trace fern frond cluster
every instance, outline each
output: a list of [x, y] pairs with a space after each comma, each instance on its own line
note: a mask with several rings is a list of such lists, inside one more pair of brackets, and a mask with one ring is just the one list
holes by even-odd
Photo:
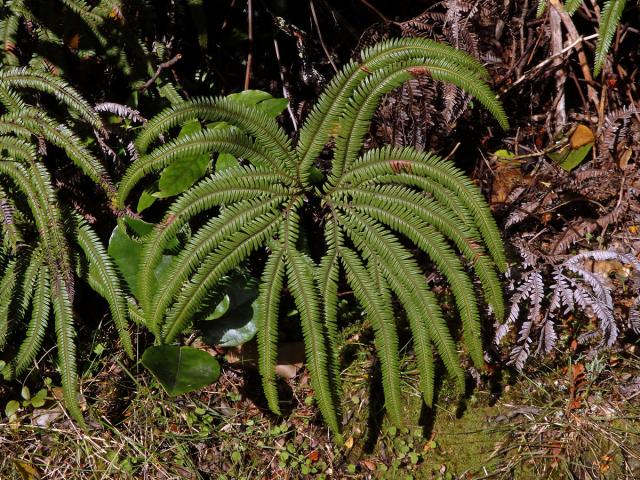
[[148, 77], [153, 76], [158, 64], [169, 60], [171, 54], [168, 39], [174, 35], [166, 29], [173, 27], [180, 29], [182, 38], [191, 37], [202, 51], [206, 52], [208, 37], [203, 4], [202, 0], [184, 0], [176, 2], [162, 2], [107, 0], [86, 1], [82, 0], [54, 0], [47, 2], [24, 0], [10, 0], [0, 4], [0, 63], [7, 67], [27, 66], [34, 70], [79, 78], [97, 75], [123, 79], [134, 88], [140, 88]]
[[[457, 348], [438, 301], [412, 251], [412, 245], [425, 252], [449, 281], [461, 317], [466, 348], [476, 365], [484, 364], [476, 289], [467, 269], [473, 270], [486, 300], [499, 319], [505, 311], [497, 272], [506, 269], [502, 243], [493, 218], [477, 186], [449, 161], [409, 148], [381, 148], [362, 153], [363, 143], [379, 99], [388, 91], [417, 76], [425, 75], [452, 83], [468, 91], [492, 113], [502, 127], [508, 126], [505, 113], [486, 83], [488, 75], [483, 66], [467, 54], [446, 45], [422, 39], [402, 39], [380, 43], [363, 52], [361, 61], [348, 63], [326, 88], [301, 129], [296, 146], [275, 121], [259, 110], [227, 98], [197, 98], [174, 105], [147, 122], [136, 141], [140, 156], [129, 168], [119, 185], [117, 206], [122, 209], [136, 187], [146, 176], [161, 171], [181, 155], [228, 152], [244, 160], [240, 165], [220, 171], [194, 185], [172, 203], [162, 221], [142, 240], [143, 250], [137, 278], [136, 301], [130, 303], [131, 312], [155, 334], [159, 343], [172, 343], [199, 315], [203, 315], [223, 278], [258, 250], [268, 253], [260, 282], [258, 333], [259, 365], [265, 394], [272, 411], [280, 412], [275, 375], [280, 303], [286, 285], [299, 313], [306, 351], [307, 364], [320, 411], [332, 431], [339, 433], [337, 395], [339, 388], [337, 294], [341, 278], [347, 282], [373, 326], [388, 414], [397, 425], [403, 423], [399, 369], [398, 336], [391, 298], [396, 296], [406, 313], [413, 337], [425, 403], [432, 404], [434, 388], [434, 354], [438, 354], [461, 390], [465, 383]], [[154, 146], [160, 136], [194, 117], [204, 122], [226, 122], [231, 128], [206, 129]], [[328, 144], [335, 144], [330, 170], [320, 172], [318, 159]], [[168, 272], [158, 282], [157, 269], [172, 244], [174, 258]], [[175, 251], [175, 239], [204, 218], [209, 218]], [[316, 228], [323, 230], [324, 248], [319, 252], [309, 247]]]
[[65, 203], [59, 197], [50, 169], [70, 161], [101, 188], [110, 202], [114, 199], [115, 188], [106, 170], [98, 159], [73, 132], [71, 125], [59, 121], [44, 110], [33, 105], [31, 92], [56, 98], [64, 108], [64, 116], [94, 129], [101, 129], [101, 120], [81, 95], [61, 79], [42, 72], [24, 68], [14, 68], [0, 71], [0, 103], [3, 109], [0, 119], [0, 350], [13, 356], [8, 374], [21, 375], [31, 367], [40, 349], [51, 317], [53, 317], [65, 403], [75, 419], [82, 423], [82, 416], [77, 399], [78, 382], [76, 368], [75, 334], [73, 308], [76, 277], [81, 276], [108, 302], [125, 350], [132, 356], [133, 350], [127, 327], [127, 312], [117, 275], [104, 247], [91, 227]]

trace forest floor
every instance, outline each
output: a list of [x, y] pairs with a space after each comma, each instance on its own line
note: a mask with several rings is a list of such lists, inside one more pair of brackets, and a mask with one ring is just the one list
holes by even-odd
[[[282, 398], [290, 398], [290, 407], [281, 418], [268, 414], [254, 365], [235, 350], [215, 350], [224, 363], [221, 380], [199, 392], [170, 399], [141, 366], [120, 356], [109, 328], [83, 346], [82, 404], [92, 418], [88, 431], [77, 429], [60, 406], [54, 366], [43, 366], [45, 384], [11, 390], [19, 407], [13, 422], [0, 422], [0, 479], [285, 479], [289, 478], [496, 479], [629, 479], [640, 478], [640, 318], [636, 318], [640, 288], [640, 167], [640, 111], [637, 86], [639, 68], [638, 29], [624, 21], [614, 41], [605, 75], [594, 79], [579, 52], [592, 52], [597, 19], [582, 11], [571, 18], [536, 17], [527, 0], [517, 13], [506, 19], [481, 8], [459, 14], [468, 18], [454, 29], [442, 17], [451, 13], [446, 1], [410, 21], [381, 22], [362, 33], [359, 49], [389, 35], [425, 35], [455, 43], [485, 61], [512, 122], [511, 130], [500, 134], [467, 96], [424, 78], [389, 94], [377, 113], [369, 145], [390, 142], [434, 149], [466, 169], [485, 193], [503, 231], [512, 264], [507, 298], [522, 311], [513, 310], [512, 322], [496, 329], [502, 341], [486, 338], [489, 368], [481, 373], [469, 367], [469, 389], [464, 399], [454, 394], [446, 376], [441, 379], [434, 410], [422, 408], [410, 346], [405, 344], [402, 376], [407, 409], [405, 430], [389, 426], [382, 415], [383, 407], [370, 327], [359, 315], [349, 319], [343, 332], [343, 444], [336, 444], [320, 421], [295, 337], [280, 364]], [[570, 313], [564, 298], [553, 304], [554, 293], [562, 294], [564, 282], [572, 282], [570, 289], [592, 295]], [[330, 67], [318, 45], [315, 59], [301, 56], [300, 72], [316, 61]], [[296, 87], [295, 79], [288, 84], [292, 93], [313, 98], [309, 85]], [[306, 107], [303, 97], [291, 117], [302, 116]], [[436, 274], [430, 277], [443, 296], [448, 295]], [[148, 340], [141, 331], [136, 337], [142, 352]], [[489, 319], [484, 331], [494, 331]]]
[[453, 393], [446, 379], [440, 386], [434, 411], [421, 410], [421, 400], [410, 358], [404, 363], [403, 385], [407, 404], [407, 429], [398, 430], [385, 422], [370, 342], [354, 333], [344, 341], [353, 354], [343, 373], [344, 444], [335, 444], [318, 417], [306, 372], [297, 364], [282, 364], [281, 369], [291, 377], [282, 384], [289, 388], [290, 412], [279, 418], [269, 413], [254, 386], [260, 383], [255, 371], [229, 364], [219, 382], [196, 393], [171, 399], [141, 371], [127, 371], [117, 357], [96, 354], [93, 368], [85, 373], [83, 404], [91, 410], [93, 420], [88, 431], [79, 430], [67, 417], [55, 399], [57, 388], [51, 385], [49, 399], [42, 407], [25, 406], [13, 424], [0, 424], [0, 478], [45, 479], [64, 478], [75, 479], [289, 479], [305, 478], [476, 479], [592, 478], [631, 479], [640, 476], [640, 360], [631, 349], [617, 353], [605, 352], [588, 360], [577, 356], [564, 365], [535, 364], [524, 373], [504, 370], [485, 377], [463, 400]]

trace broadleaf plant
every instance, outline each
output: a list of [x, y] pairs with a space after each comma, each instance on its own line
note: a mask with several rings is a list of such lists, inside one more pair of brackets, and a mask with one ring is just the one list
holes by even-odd
[[[194, 185], [172, 203], [162, 221], [145, 237], [138, 272], [137, 303], [130, 303], [132, 314], [154, 333], [159, 344], [172, 344], [194, 320], [207, 315], [225, 277], [258, 250], [268, 253], [259, 284], [257, 325], [260, 375], [270, 409], [280, 413], [275, 374], [280, 302], [286, 285], [298, 310], [304, 338], [307, 366], [319, 408], [330, 429], [339, 436], [338, 404], [339, 380], [337, 333], [337, 295], [340, 279], [344, 277], [373, 325], [377, 352], [381, 363], [386, 410], [394, 424], [403, 424], [397, 330], [391, 298], [396, 296], [408, 317], [421, 377], [421, 388], [426, 404], [432, 404], [434, 392], [434, 350], [438, 354], [462, 391], [465, 379], [456, 347], [439, 305], [410, 246], [414, 245], [426, 253], [449, 281], [463, 323], [465, 345], [475, 364], [481, 367], [483, 359], [477, 295], [463, 260], [474, 270], [488, 303], [499, 319], [505, 310], [497, 272], [506, 268], [503, 247], [496, 225], [479, 189], [449, 161], [410, 148], [388, 147], [362, 152], [364, 139], [381, 96], [420, 74], [455, 84], [472, 94], [506, 128], [508, 123], [502, 107], [487, 85], [488, 73], [473, 57], [444, 44], [422, 39], [402, 39], [383, 42], [363, 52], [360, 60], [348, 63], [326, 88], [300, 130], [296, 147], [275, 120], [259, 109], [228, 98], [197, 98], [174, 105], [147, 122], [135, 142], [141, 156], [130, 166], [119, 185], [118, 206], [123, 208], [137, 185], [151, 173], [159, 172], [183, 155], [225, 151], [243, 160], [240, 165], [221, 170]], [[178, 234], [202, 221], [206, 220], [180, 248], [164, 282], [157, 284], [155, 269]], [[150, 148], [165, 133], [195, 117], [204, 123], [224, 121], [235, 128], [201, 130]], [[334, 145], [330, 169], [320, 157], [326, 145]], [[320, 249], [314, 247], [323, 236]]]

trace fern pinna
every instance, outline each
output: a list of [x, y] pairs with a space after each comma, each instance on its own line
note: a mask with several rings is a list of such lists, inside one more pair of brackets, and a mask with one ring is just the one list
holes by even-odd
[[[76, 330], [72, 311], [75, 277], [80, 275], [108, 302], [124, 348], [129, 355], [134, 354], [127, 328], [127, 310], [114, 267], [103, 246], [90, 226], [59, 198], [47, 164], [61, 166], [69, 158], [88, 177], [101, 187], [110, 200], [115, 196], [115, 188], [103, 166], [66, 124], [58, 121], [43, 109], [32, 105], [29, 101], [45, 94], [53, 95], [63, 105], [66, 117], [95, 129], [102, 129], [101, 120], [83, 98], [70, 86], [59, 78], [32, 69], [17, 68], [0, 71], [0, 101], [4, 110], [0, 119], [0, 350], [14, 358], [3, 374], [20, 375], [31, 367], [42, 344], [51, 312], [55, 321], [59, 368], [61, 373], [65, 404], [75, 419], [82, 424], [82, 416], [77, 399], [78, 384], [74, 338]], [[9, 340], [15, 337], [18, 341], [15, 350]], [[30, 95], [28, 91], [35, 91], [37, 96]]]
[[[408, 245], [413, 244], [428, 254], [450, 282], [464, 326], [464, 340], [475, 364], [483, 364], [478, 308], [473, 284], [453, 246], [468, 260], [482, 286], [486, 300], [499, 318], [504, 314], [503, 300], [497, 272], [506, 266], [500, 236], [479, 189], [449, 161], [408, 148], [383, 148], [361, 153], [364, 138], [381, 95], [421, 74], [456, 84], [474, 95], [505, 128], [508, 124], [503, 109], [486, 83], [487, 72], [474, 58], [451, 47], [422, 39], [404, 39], [385, 42], [364, 51], [360, 62], [351, 62], [333, 79], [306, 120], [296, 147], [274, 120], [258, 110], [227, 98], [198, 98], [172, 106], [148, 122], [135, 142], [141, 156], [129, 168], [119, 185], [118, 204], [122, 208], [135, 187], [147, 174], [160, 171], [181, 155], [212, 152], [228, 152], [245, 160], [244, 164], [217, 172], [189, 189], [172, 204], [164, 218], [145, 239], [137, 286], [138, 305], [132, 305], [132, 312], [152, 330], [161, 343], [171, 343], [211, 303], [207, 301], [225, 276], [254, 252], [263, 248], [269, 254], [260, 280], [258, 342], [262, 383], [271, 410], [280, 412], [275, 377], [279, 304], [286, 283], [299, 311], [311, 379], [321, 413], [333, 432], [339, 432], [337, 393], [339, 389], [337, 346], [337, 292], [340, 278], [345, 278], [375, 329], [375, 345], [381, 362], [387, 411], [395, 424], [402, 424], [398, 342], [391, 297], [396, 296], [407, 314], [422, 379], [424, 401], [432, 403], [434, 386], [434, 349], [462, 389], [465, 381], [455, 345], [437, 301]], [[204, 212], [210, 219], [187, 240], [161, 283], [155, 273], [170, 242]], [[149, 150], [150, 145], [170, 129], [194, 117], [206, 122], [226, 122], [231, 128], [204, 129]], [[324, 252], [312, 253], [304, 218], [312, 210], [324, 231]], [[335, 143], [330, 171], [321, 180], [316, 163], [326, 145]]]

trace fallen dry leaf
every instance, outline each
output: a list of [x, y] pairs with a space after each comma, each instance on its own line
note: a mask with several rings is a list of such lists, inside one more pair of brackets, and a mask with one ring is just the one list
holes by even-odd
[[595, 137], [591, 129], [585, 125], [579, 124], [571, 136], [570, 139], [571, 148], [575, 150], [583, 146], [591, 143], [595, 141]]
[[376, 470], [376, 464], [373, 462], [369, 460], [361, 460], [360, 463], [369, 470], [372, 471]]
[[31, 419], [31, 424], [40, 427], [45, 428], [49, 427], [52, 423], [56, 421], [62, 417], [62, 411], [58, 408], [46, 410], [44, 409], [36, 409], [33, 411], [33, 415]]
[[522, 183], [523, 179], [521, 174], [520, 167], [506, 162], [502, 162], [498, 164], [495, 173], [490, 202], [492, 205], [504, 203], [515, 187]]

